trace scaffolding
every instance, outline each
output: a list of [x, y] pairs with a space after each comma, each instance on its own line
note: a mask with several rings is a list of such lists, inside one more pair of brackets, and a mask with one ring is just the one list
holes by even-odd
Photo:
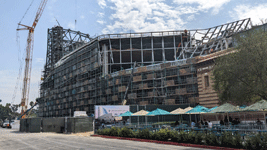
[[[196, 34], [192, 34], [193, 32], [197, 33], [201, 30], [193, 30], [154, 32], [136, 33], [114, 34], [102, 35], [93, 39], [81, 33], [75, 32], [81, 37], [85, 39], [75, 40], [69, 39], [72, 43], [65, 41], [64, 47], [63, 51], [59, 50], [52, 44], [54, 32], [69, 31], [59, 27], [53, 32], [48, 32], [48, 43], [47, 62], [45, 66], [44, 77], [40, 90], [39, 107], [39, 116], [44, 117], [53, 117], [72, 116], [75, 111], [87, 111], [88, 115], [94, 113], [94, 105], [121, 105], [125, 97], [128, 105], [146, 105], [151, 104], [168, 105], [189, 104], [198, 105], [198, 87], [196, 71], [196, 61], [194, 57], [198, 55], [206, 55], [233, 46], [231, 39], [231, 35], [245, 29], [240, 27], [240, 23], [245, 24], [251, 20], [247, 19], [227, 24], [227, 28], [217, 26], [217, 27], [208, 29], [204, 37], [209, 36], [211, 39], [206, 42], [203, 37], [202, 44], [196, 43]], [[69, 46], [78, 45], [78, 47], [70, 49]], [[211, 37], [216, 34], [219, 38], [215, 39]], [[53, 41], [59, 45], [62, 45], [62, 42]], [[213, 29], [213, 35], [208, 35]], [[221, 29], [218, 33], [215, 29]], [[227, 40], [223, 44], [217, 44]], [[226, 35], [226, 30], [229, 31]]]

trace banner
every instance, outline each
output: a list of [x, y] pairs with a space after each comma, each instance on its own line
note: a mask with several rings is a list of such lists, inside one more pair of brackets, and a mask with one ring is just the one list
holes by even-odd
[[95, 105], [95, 119], [97, 119], [102, 120], [102, 119], [106, 121], [113, 121], [114, 119], [118, 120], [116, 118], [120, 115], [128, 111], [129, 111], [129, 105], [122, 105], [124, 106], [120, 105]]

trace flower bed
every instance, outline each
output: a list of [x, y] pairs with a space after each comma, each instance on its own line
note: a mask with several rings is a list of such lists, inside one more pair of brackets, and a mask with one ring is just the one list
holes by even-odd
[[111, 127], [113, 128], [107, 128], [97, 131], [97, 134], [104, 137], [121, 139], [148, 142], [167, 144], [184, 146], [204, 148], [217, 149], [231, 149], [235, 148], [242, 149], [242, 148], [247, 149], [256, 149], [258, 150], [263, 149], [267, 149], [267, 134], [256, 134], [253, 136], [246, 136], [244, 141], [238, 133], [232, 134], [232, 132], [224, 132], [219, 135], [211, 132], [197, 132], [193, 131], [185, 132], [183, 131], [179, 132], [174, 130], [162, 129], [156, 132], [152, 132], [147, 129], [142, 130], [134, 131], [125, 127], [121, 128]]

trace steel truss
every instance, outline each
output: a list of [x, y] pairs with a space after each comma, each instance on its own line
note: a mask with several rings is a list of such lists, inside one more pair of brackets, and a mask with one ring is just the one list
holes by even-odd
[[79, 32], [81, 31], [75, 31], [68, 29], [64, 29], [60, 26], [57, 26], [50, 29], [48, 29], [47, 42], [47, 51], [46, 62], [44, 72], [44, 79], [48, 76], [50, 71], [53, 70], [53, 67], [55, 63], [59, 61], [62, 57], [79, 47], [86, 43], [88, 43], [91, 39], [89, 35], [90, 34], [86, 34]]
[[188, 31], [190, 36], [190, 40], [188, 42], [182, 43], [185, 44], [181, 47], [181, 51], [177, 59], [182, 59], [191, 58], [197, 56], [205, 55], [218, 51], [226, 49], [229, 47], [233, 46], [232, 37], [235, 34], [242, 31], [247, 30], [251, 28], [251, 22], [250, 17], [246, 19], [237, 21], [225, 24], [210, 28], [207, 29], [193, 30]]

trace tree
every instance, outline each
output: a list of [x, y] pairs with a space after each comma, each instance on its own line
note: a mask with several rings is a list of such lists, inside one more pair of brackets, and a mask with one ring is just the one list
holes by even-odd
[[242, 33], [235, 36], [234, 40], [237, 44], [236, 48], [231, 53], [216, 59], [215, 62], [215, 66], [213, 71], [214, 79], [214, 88], [218, 93], [219, 97], [222, 102], [229, 101], [239, 104], [253, 103], [254, 101], [262, 99], [267, 99], [267, 50], [267, 31], [266, 33], [258, 27], [247, 32]]
[[11, 108], [10, 110], [9, 105], [7, 102], [6, 106], [4, 106], [0, 104], [0, 120], [4, 120], [9, 117], [10, 112], [11, 114]]

